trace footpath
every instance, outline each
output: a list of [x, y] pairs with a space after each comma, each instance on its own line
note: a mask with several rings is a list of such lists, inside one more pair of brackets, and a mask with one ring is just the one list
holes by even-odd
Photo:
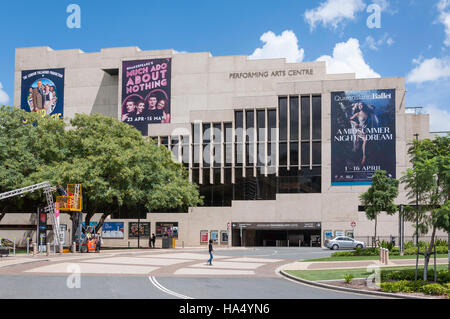
[[[48, 256], [44, 251], [35, 255], [23, 253], [14, 255], [12, 253], [8, 256], [0, 257], [0, 269], [3, 268], [17, 265], [49, 261], [61, 261], [81, 259], [101, 258], [106, 257], [112, 257], [120, 255], [134, 255], [146, 253], [151, 253], [180, 252], [205, 251], [205, 246], [197, 246], [193, 247], [186, 247], [182, 248], [180, 247], [164, 249], [160, 248], [150, 249], [147, 248], [137, 249], [120, 248], [116, 249], [105, 249], [98, 253], [66, 253], [60, 254], [51, 252]], [[215, 251], [224, 251], [229, 250], [229, 248], [219, 247]]]

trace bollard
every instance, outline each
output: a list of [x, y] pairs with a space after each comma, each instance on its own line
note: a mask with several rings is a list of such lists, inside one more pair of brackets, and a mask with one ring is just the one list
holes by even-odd
[[27, 244], [27, 255], [29, 255], [29, 239], [30, 239], [28, 236], [26, 240]]
[[63, 246], [61, 243], [59, 246], [59, 254], [62, 255], [63, 253]]
[[53, 253], [56, 254], [56, 243], [54, 239], [53, 244]]
[[380, 248], [380, 253], [379, 260], [382, 264], [384, 262], [383, 259], [383, 248]]
[[385, 255], [386, 253], [385, 258], [385, 264], [388, 265], [389, 263], [389, 250], [387, 249], [385, 249]]
[[13, 254], [15, 257], [16, 253], [16, 238], [13, 238]]
[[37, 244], [35, 243], [32, 244], [33, 248], [33, 255], [34, 257], [37, 253]]
[[50, 243], [46, 243], [46, 255], [49, 256], [50, 254]]
[[182, 241], [182, 247], [184, 250], [184, 241]]
[[73, 242], [72, 247], [72, 253], [76, 253], [76, 244], [77, 243]]

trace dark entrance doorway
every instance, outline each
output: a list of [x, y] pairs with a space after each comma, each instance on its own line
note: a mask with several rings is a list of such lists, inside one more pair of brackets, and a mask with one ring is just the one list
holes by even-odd
[[304, 223], [300, 222], [298, 223], [232, 223], [233, 230], [232, 237], [233, 235], [232, 246], [261, 247], [321, 247], [321, 222]]

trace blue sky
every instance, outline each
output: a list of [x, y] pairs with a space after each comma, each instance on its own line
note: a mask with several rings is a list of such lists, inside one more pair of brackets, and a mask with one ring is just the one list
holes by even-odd
[[[159, 1], [147, 0], [112, 1], [88, 0], [62, 0], [30, 1], [4, 2], [0, 14], [0, 104], [12, 104], [14, 86], [14, 51], [16, 47], [49, 46], [55, 50], [79, 48], [86, 52], [98, 51], [102, 48], [125, 46], [137, 46], [144, 50], [163, 49], [192, 52], [209, 51], [215, 56], [232, 55], [248, 55], [252, 58], [285, 57], [292, 62], [323, 60], [327, 61], [329, 73], [354, 71], [358, 77], [380, 77], [402, 76], [406, 78], [408, 92], [406, 98], [406, 106], [422, 106], [431, 116], [432, 131], [450, 130], [450, 0], [281, 0], [277, 1], [231, 0], [224, 1], [186, 0]], [[65, 11], [70, 3], [78, 4], [81, 9], [81, 29], [71, 29], [67, 27], [66, 20], [70, 14]], [[367, 13], [367, 7], [376, 4], [381, 11], [380, 28], [368, 28], [367, 21], [373, 11]]]

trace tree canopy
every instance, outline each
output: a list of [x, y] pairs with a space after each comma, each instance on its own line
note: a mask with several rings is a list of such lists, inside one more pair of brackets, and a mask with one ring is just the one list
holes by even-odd
[[365, 192], [360, 195], [361, 202], [365, 207], [366, 216], [370, 220], [375, 220], [375, 231], [374, 233], [375, 239], [377, 234], [377, 216], [383, 211], [390, 215], [397, 213], [397, 207], [394, 203], [394, 201], [398, 195], [398, 187], [399, 183], [398, 181], [387, 176], [385, 170], [379, 170], [374, 173], [372, 180], [372, 186]]
[[18, 109], [0, 108], [0, 166], [0, 191], [6, 191], [47, 180], [60, 185], [79, 183], [83, 186], [83, 211], [87, 213], [86, 222], [96, 213], [103, 213], [103, 219], [112, 212], [124, 206], [132, 207], [143, 206], [149, 211], [153, 210], [195, 206], [201, 203], [196, 185], [189, 182], [187, 170], [179, 163], [174, 162], [169, 151], [163, 146], [158, 147], [152, 139], [142, 137], [141, 133], [131, 126], [112, 118], [100, 115], [89, 115], [77, 114], [70, 121], [70, 129], [66, 128], [64, 121], [33, 113], [28, 113]]
[[[416, 236], [427, 233], [430, 229], [432, 230], [430, 243], [425, 261], [425, 270], [427, 268], [433, 248], [437, 229], [441, 229], [449, 232], [449, 222], [450, 172], [450, 136], [444, 137], [439, 136], [432, 140], [426, 139], [421, 141], [417, 140], [412, 143], [408, 151], [411, 158], [412, 167], [407, 170], [402, 177], [401, 180], [405, 185], [408, 197], [411, 205], [405, 207], [404, 212], [405, 220], [416, 223]], [[424, 280], [426, 280], [426, 272], [424, 272]]]

